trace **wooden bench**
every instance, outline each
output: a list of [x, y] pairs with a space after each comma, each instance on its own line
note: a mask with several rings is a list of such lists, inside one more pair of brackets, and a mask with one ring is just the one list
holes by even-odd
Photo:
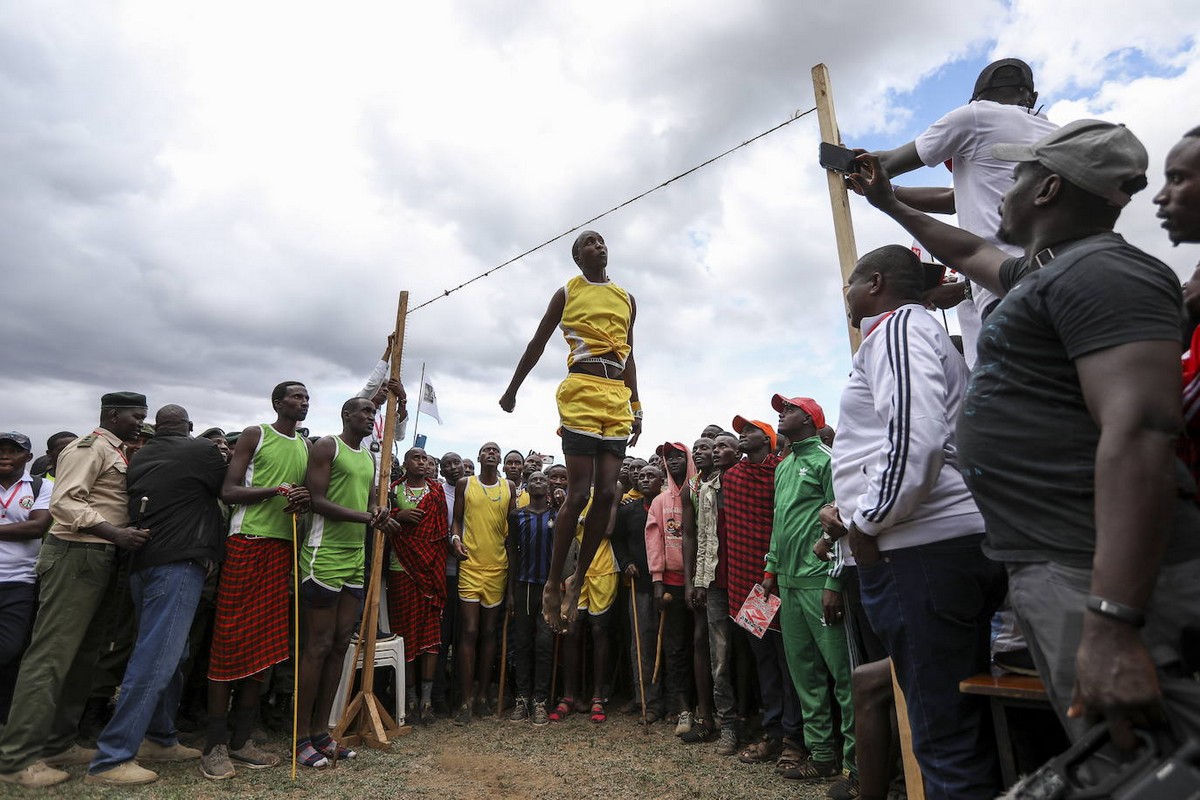
[[961, 681], [959, 687], [961, 693], [986, 696], [990, 702], [1004, 786], [1009, 787], [1015, 783], [1019, 775], [1012, 736], [1009, 729], [1008, 708], [1029, 708], [1053, 711], [1043, 684], [1040, 678], [1006, 673], [995, 674], [983, 673]]

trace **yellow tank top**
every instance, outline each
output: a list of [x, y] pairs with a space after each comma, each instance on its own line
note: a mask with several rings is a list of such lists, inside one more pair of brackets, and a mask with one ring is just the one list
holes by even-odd
[[464, 498], [463, 543], [468, 553], [467, 565], [474, 569], [493, 570], [502, 570], [507, 568], [507, 556], [505, 545], [508, 529], [507, 519], [510, 501], [509, 482], [501, 476], [497, 485], [484, 486], [477, 476], [470, 476]]
[[593, 283], [578, 274], [563, 287], [566, 297], [560, 327], [569, 348], [567, 362], [568, 368], [582, 359], [602, 357], [623, 367], [631, 351], [628, 335], [632, 317], [632, 302], [628, 293], [614, 282]]

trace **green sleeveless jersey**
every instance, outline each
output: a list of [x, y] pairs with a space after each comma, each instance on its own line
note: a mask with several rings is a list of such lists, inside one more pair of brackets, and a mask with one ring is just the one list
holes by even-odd
[[[260, 424], [261, 437], [247, 470], [243, 486], [255, 488], [276, 487], [282, 484], [303, 484], [307, 466], [308, 448], [304, 438], [297, 436], [289, 437], [279, 433], [269, 424]], [[291, 515], [282, 512], [287, 505], [287, 499], [279, 494], [259, 504], [236, 506], [230, 525], [230, 534], [291, 540], [293, 531]]]
[[[341, 438], [335, 436], [336, 452], [332, 462], [326, 496], [331, 503], [357, 511], [367, 511], [374, 477], [375, 464], [372, 454], [365, 448], [355, 449], [346, 444]], [[314, 550], [325, 549], [362, 549], [366, 529], [364, 523], [331, 520], [314, 513], [311, 527], [305, 543]]]

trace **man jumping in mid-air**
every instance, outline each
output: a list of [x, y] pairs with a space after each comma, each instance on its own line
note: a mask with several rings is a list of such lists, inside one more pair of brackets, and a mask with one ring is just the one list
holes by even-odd
[[[608, 250], [602, 236], [594, 231], [583, 231], [572, 245], [572, 256], [582, 274], [571, 279], [552, 296], [546, 312], [516, 368], [510, 384], [499, 402], [504, 411], [512, 412], [519, 387], [540, 358], [556, 324], [560, 327], [570, 349], [567, 359], [568, 374], [556, 393], [568, 480], [568, 492], [556, 525], [549, 577], [543, 592], [542, 614], [553, 629], [560, 630], [575, 619], [582, 582], [607, 527], [613, 509], [618, 474], [627, 444], [635, 445], [643, 425], [633, 352], [633, 327], [636, 316], [635, 298], [607, 277]], [[563, 588], [559, 582], [577, 520], [591, 496], [593, 511], [587, 516], [576, 569]]]

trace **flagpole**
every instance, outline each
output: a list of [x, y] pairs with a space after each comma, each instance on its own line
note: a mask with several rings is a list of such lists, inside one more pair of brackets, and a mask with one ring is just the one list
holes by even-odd
[[423, 400], [425, 367], [425, 362], [422, 362], [422, 367], [421, 376], [418, 393], [418, 397], [417, 410], [414, 419], [414, 426], [413, 447], [416, 446], [419, 418], [421, 406], [421, 401]]

